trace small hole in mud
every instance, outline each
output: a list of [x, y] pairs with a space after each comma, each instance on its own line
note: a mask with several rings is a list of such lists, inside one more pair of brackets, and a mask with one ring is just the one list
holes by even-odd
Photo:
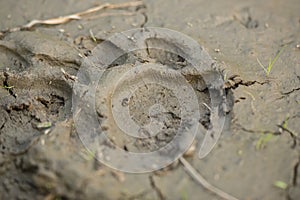
[[126, 145], [124, 145], [123, 149], [128, 152], [128, 149]]

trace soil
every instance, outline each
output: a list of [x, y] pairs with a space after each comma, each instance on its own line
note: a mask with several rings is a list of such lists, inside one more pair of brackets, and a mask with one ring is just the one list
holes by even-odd
[[[1, 32], [0, 38], [0, 199], [157, 199], [161, 200], [174, 199], [221, 199], [205, 189], [191, 178], [180, 163], [176, 162], [160, 171], [142, 174], [123, 173], [109, 168], [96, 161], [91, 153], [86, 150], [78, 137], [72, 116], [72, 91], [74, 79], [82, 63], [82, 55], [93, 56], [93, 49], [112, 34], [135, 28], [146, 27], [163, 27], [178, 31], [191, 37], [204, 47], [218, 65], [224, 76], [226, 91], [229, 99], [234, 99], [228, 105], [226, 125], [220, 140], [208, 156], [200, 160], [195, 153], [185, 159], [212, 184], [239, 199], [249, 199], [295, 200], [300, 199], [300, 71], [300, 3], [296, 0], [243, 1], [235, 0], [224, 1], [164, 0], [155, 1], [144, 0], [144, 6], [122, 9], [104, 10], [99, 13], [114, 13], [87, 19], [75, 20], [59, 25], [41, 25], [25, 30], [8, 33]], [[103, 127], [121, 148], [133, 151], [152, 151], [170, 141], [177, 126], [180, 115], [175, 108], [178, 104], [171, 91], [150, 84], [149, 88], [140, 88], [133, 98], [128, 103], [135, 121], [145, 125], [150, 121], [142, 114], [152, 109], [155, 116], [155, 108], [151, 107], [153, 102], [162, 101], [168, 112], [159, 119], [167, 124], [166, 134], [159, 134], [150, 140], [127, 141], [118, 131], [109, 131], [112, 127], [106, 110], [99, 105], [97, 112]], [[81, 11], [95, 6], [96, 1], [47, 1], [27, 0], [22, 2], [12, 1], [0, 1], [0, 30], [5, 30], [23, 25], [34, 19], [48, 19]], [[115, 75], [124, 73], [130, 66], [130, 62], [119, 61], [111, 67], [103, 84], [103, 88], [110, 87]], [[207, 92], [199, 76], [184, 74], [197, 92], [197, 98], [210, 105]], [[209, 109], [201, 104], [201, 123], [207, 130], [211, 126]], [[268, 76], [259, 64], [258, 59], [266, 66], [283, 47], [284, 49], [273, 66]], [[149, 52], [162, 62], [169, 61], [162, 52]], [[98, 87], [99, 98], [105, 102], [105, 90]], [[286, 187], [275, 186], [278, 181], [286, 183]], [[142, 104], [137, 97], [141, 95], [146, 104]]]

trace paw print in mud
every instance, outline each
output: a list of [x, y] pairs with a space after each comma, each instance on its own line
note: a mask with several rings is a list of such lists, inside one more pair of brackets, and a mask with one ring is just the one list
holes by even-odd
[[215, 64], [206, 51], [195, 41], [181, 33], [161, 28], [144, 28], [131, 30], [116, 34], [100, 44], [92, 51], [92, 56], [85, 58], [77, 76], [78, 80], [74, 85], [73, 98], [73, 116], [78, 134], [82, 142], [89, 151], [93, 152], [97, 160], [110, 167], [122, 171], [134, 173], [143, 173], [158, 170], [170, 164], [179, 158], [189, 149], [196, 137], [201, 145], [199, 151], [199, 158], [205, 157], [212, 149], [221, 135], [225, 120], [225, 113], [223, 107], [226, 103], [223, 79], [220, 73], [213, 68]]

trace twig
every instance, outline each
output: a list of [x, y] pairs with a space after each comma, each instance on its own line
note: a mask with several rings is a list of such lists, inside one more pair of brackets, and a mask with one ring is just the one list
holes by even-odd
[[66, 80], [70, 80], [69, 79], [72, 81], [77, 81], [77, 77], [69, 74], [66, 72], [65, 71], [62, 67], [61, 69], [61, 73], [62, 72]]
[[51, 18], [46, 20], [33, 20], [26, 24], [22, 26], [9, 29], [0, 32], [0, 36], [6, 33], [29, 29], [37, 25], [42, 25], [40, 24], [49, 25], [57, 25], [66, 23], [72, 20], [77, 20], [81, 19], [86, 15], [94, 13], [104, 9], [115, 9], [131, 7], [135, 7], [143, 5], [143, 1], [131, 1], [133, 2], [129, 2], [117, 4], [113, 4], [107, 3], [91, 8], [87, 10], [72, 14], [55, 18]]
[[214, 193], [222, 198], [226, 199], [227, 200], [238, 200], [238, 199], [228, 194], [212, 185], [194, 169], [194, 167], [182, 157], [179, 158], [179, 159], [181, 163], [182, 163], [186, 170], [192, 177], [193, 178], [205, 188], [210, 191]]
[[210, 107], [211, 106], [209, 106], [205, 103], [203, 102], [202, 104], [207, 108], [208, 108], [210, 112], [212, 111]]
[[89, 31], [91, 39], [96, 43], [97, 43], [97, 39], [96, 39], [92, 30], [91, 28]]

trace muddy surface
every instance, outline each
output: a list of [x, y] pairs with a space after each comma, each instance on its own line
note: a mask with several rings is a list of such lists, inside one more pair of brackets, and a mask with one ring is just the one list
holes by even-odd
[[[188, 175], [181, 164], [177, 162], [158, 172], [142, 174], [129, 174], [116, 171], [96, 162], [93, 154], [85, 149], [78, 137], [72, 115], [72, 90], [77, 72], [81, 65], [83, 56], [91, 56], [92, 50], [106, 38], [114, 33], [134, 28], [155, 26], [168, 28], [179, 31], [191, 37], [202, 45], [218, 65], [219, 70], [223, 73], [227, 95], [233, 98], [234, 104], [228, 103], [226, 127], [221, 138], [211, 153], [200, 161], [195, 153], [186, 158], [210, 183], [239, 199], [282, 199], [293, 200], [300, 199], [300, 128], [299, 124], [300, 118], [300, 5], [297, 0], [279, 1], [240, 1], [236, 0], [224, 1], [144, 1], [144, 6], [120, 9], [104, 10], [88, 19], [76, 20], [60, 25], [41, 25], [28, 30], [0, 34], [0, 199], [188, 199], [221, 199], [205, 189]], [[130, 101], [124, 100], [124, 104], [129, 105], [134, 121], [141, 124], [150, 123], [145, 112], [155, 115], [155, 107], [151, 107], [152, 103], [159, 101], [166, 105], [167, 111], [158, 121], [164, 121], [167, 130], [150, 140], [128, 141], [119, 131], [110, 131], [111, 125], [105, 109], [99, 105], [97, 112], [104, 129], [119, 147], [132, 151], [152, 151], [171, 140], [181, 114], [175, 109], [178, 104], [171, 91], [150, 84], [149, 88], [140, 88]], [[94, 6], [100, 2], [90, 1], [27, 1], [21, 2], [0, 1], [0, 31], [23, 25], [34, 19], [45, 19], [74, 13]], [[113, 65], [107, 73], [103, 86], [109, 86], [116, 74], [123, 74], [133, 62], [130, 57], [126, 62], [122, 59]], [[209, 97], [200, 77], [186, 72], [185, 76], [196, 90], [198, 99], [210, 105]], [[173, 66], [181, 60], [172, 59], [161, 52], [150, 52], [150, 55], [161, 62]], [[201, 104], [202, 114], [200, 122], [206, 130], [210, 128], [209, 109]], [[273, 66], [269, 75], [262, 69], [257, 60], [266, 66], [283, 47], [284, 49]], [[98, 93], [101, 99], [105, 91], [99, 87]], [[142, 107], [139, 98], [148, 100]], [[278, 182], [287, 184], [279, 186]]]

